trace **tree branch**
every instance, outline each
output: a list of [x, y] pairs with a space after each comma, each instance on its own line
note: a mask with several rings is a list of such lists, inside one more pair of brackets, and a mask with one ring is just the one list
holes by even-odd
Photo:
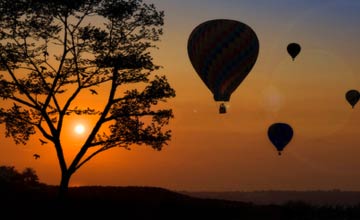
[[104, 119], [104, 122], [108, 122], [112, 120], [114, 120], [121, 117], [126, 117], [137, 116], [141, 117], [142, 116], [151, 116], [160, 114], [154, 111], [146, 111], [148, 112], [135, 113], [123, 114], [119, 114], [108, 117]]
[[43, 109], [45, 110], [51, 99], [54, 94], [53, 93], [54, 89], [55, 90], [57, 83], [60, 78], [61, 74], [61, 71], [65, 61], [67, 53], [68, 53], [67, 50], [67, 18], [66, 16], [63, 22], [65, 28], [64, 33], [63, 50], [63, 52], [61, 60], [54, 80], [48, 95], [44, 104]]
[[39, 110], [36, 106], [31, 104], [32, 103], [26, 102], [26, 101], [14, 96], [8, 98], [10, 99], [17, 102], [27, 106], [34, 109], [35, 110]]
[[102, 147], [96, 151], [94, 152], [90, 155], [84, 160], [75, 167], [74, 170], [75, 172], [78, 169], [92, 158], [97, 155], [97, 154], [109, 149], [114, 147], [116, 146], [113, 146], [109, 147]]
[[19, 90], [25, 94], [28, 99], [32, 102], [35, 107], [36, 105], [36, 109], [38, 110], [42, 109], [41, 108], [35, 100], [34, 100], [26, 89], [23, 89], [23, 87], [20, 83], [16, 77], [14, 73], [11, 69], [7, 64], [7, 63], [3, 61], [4, 62], [2, 62], [5, 67], [6, 67], [7, 71], [16, 85], [19, 89]]
[[[47, 91], [48, 89], [49, 94], [53, 100], [58, 111], [60, 112], [60, 107], [56, 98], [54, 94], [51, 90], [51, 89], [48, 85], [44, 77], [38, 67], [34, 62], [30, 56], [29, 57], [27, 43], [26, 38], [24, 38], [24, 52], [30, 63], [33, 67], [35, 72], [37, 73], [40, 78], [46, 89]], [[45, 101], [44, 107], [42, 107], [46, 109], [46, 103]]]
[[81, 148], [78, 154], [77, 154], [69, 168], [69, 170], [76, 170], [76, 168], [82, 157], [84, 156], [92, 142], [94, 138], [98, 132], [101, 126], [104, 122], [104, 120], [109, 112], [111, 108], [112, 104], [111, 104], [114, 98], [116, 92], [117, 84], [116, 85], [118, 70], [119, 69], [115, 68], [113, 70], [112, 80], [112, 84], [109, 96], [108, 101], [101, 115], [90, 134], [85, 142]]
[[45, 130], [41, 125], [41, 123], [37, 124], [36, 126], [40, 131], [44, 137], [53, 142], [54, 140], [53, 136], [52, 136], [45, 131]]

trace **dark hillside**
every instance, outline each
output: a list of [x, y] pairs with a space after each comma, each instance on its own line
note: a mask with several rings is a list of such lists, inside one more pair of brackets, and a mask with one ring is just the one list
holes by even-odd
[[339, 206], [335, 207], [327, 206], [315, 206], [302, 202], [291, 202], [281, 205], [272, 204], [266, 205], [256, 205], [252, 203], [215, 199], [198, 198], [161, 188], [153, 187], [136, 187], [94, 186], [72, 187], [70, 188], [68, 201], [58, 202], [56, 199], [56, 192], [57, 188], [53, 186], [41, 185], [37, 187], [29, 189], [19, 189], [7, 191], [2, 190], [0, 199], [3, 214], [15, 218], [21, 217], [28, 219], [73, 219], [76, 217], [80, 219], [88, 218], [91, 219], [129, 219], [133, 220], [142, 219], [167, 219], [171, 220], [176, 219], [219, 219], [223, 220], [230, 219], [253, 220], [259, 219], [264, 220], [281, 220], [304, 219], [302, 220], [337, 219], [360, 219], [360, 206]]

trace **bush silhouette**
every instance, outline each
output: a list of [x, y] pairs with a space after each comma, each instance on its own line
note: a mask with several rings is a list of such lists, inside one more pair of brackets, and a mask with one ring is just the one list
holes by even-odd
[[39, 179], [37, 175], [35, 170], [32, 168], [26, 168], [21, 172], [17, 171], [14, 166], [6, 166], [2, 165], [4, 166], [0, 166], [0, 190], [4, 191], [9, 190], [17, 190], [24, 189], [32, 187], [35, 187], [40, 185]]

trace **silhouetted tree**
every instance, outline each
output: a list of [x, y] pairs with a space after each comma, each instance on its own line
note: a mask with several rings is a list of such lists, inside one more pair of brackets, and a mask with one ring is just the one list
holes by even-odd
[[[37, 130], [55, 148], [61, 172], [60, 195], [64, 195], [67, 191], [70, 178], [74, 172], [98, 153], [116, 147], [128, 148], [132, 145], [147, 144], [158, 151], [171, 139], [171, 132], [163, 128], [173, 116], [172, 109], [163, 109], [157, 104], [175, 96], [175, 92], [171, 87], [165, 77], [151, 74], [161, 67], [154, 64], [149, 49], [156, 48], [155, 43], [162, 34], [164, 12], [157, 10], [153, 4], [147, 4], [139, 0], [0, 0], [0, 97], [4, 99], [0, 113], [0, 122], [5, 124], [5, 136], [13, 138], [16, 144], [25, 144]], [[75, 114], [97, 116], [97, 121], [75, 157], [68, 165], [64, 155], [64, 147], [60, 139], [65, 119]], [[84, 91], [95, 96], [100, 85], [103, 90], [108, 89], [105, 105], [98, 109], [88, 107], [82, 108], [76, 105], [80, 93]]]
[[22, 177], [20, 173], [16, 170], [14, 166], [0, 166], [0, 188], [4, 190], [8, 190], [10, 187], [13, 188], [17, 187], [20, 185], [22, 185]]
[[38, 184], [39, 184], [39, 179], [37, 175], [35, 170], [32, 168], [25, 168], [21, 174], [24, 184], [28, 186], [34, 186]]
[[19, 189], [24, 189], [27, 187], [35, 186], [40, 184], [39, 179], [34, 169], [30, 168], [25, 168], [21, 173], [17, 170], [16, 170], [14, 166], [0, 166], [0, 188], [4, 190], [14, 189], [21, 188]]

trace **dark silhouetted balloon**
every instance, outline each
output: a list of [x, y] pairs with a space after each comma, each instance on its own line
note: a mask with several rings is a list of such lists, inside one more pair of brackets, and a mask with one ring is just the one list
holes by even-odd
[[360, 98], [360, 93], [356, 90], [351, 90], [347, 91], [345, 96], [347, 101], [348, 101], [348, 102], [352, 107], [353, 109], [355, 105], [356, 105]]
[[292, 58], [294, 60], [300, 52], [301, 50], [301, 46], [297, 43], [290, 43], [289, 45], [288, 43], [287, 50], [288, 52]]
[[271, 142], [276, 148], [278, 152], [279, 156], [280, 155], [283, 150], [291, 140], [293, 136], [293, 130], [291, 126], [285, 123], [273, 123], [268, 129], [268, 136]]
[[[258, 56], [259, 50], [259, 42], [255, 32], [247, 25], [239, 21], [224, 19], [216, 19], [207, 21], [198, 25], [191, 33], [188, 40], [187, 49], [189, 58], [193, 67], [201, 79], [212, 93], [215, 101], [228, 102], [231, 95], [247, 76], [254, 66]], [[224, 104], [220, 108], [220, 113], [225, 113]]]

